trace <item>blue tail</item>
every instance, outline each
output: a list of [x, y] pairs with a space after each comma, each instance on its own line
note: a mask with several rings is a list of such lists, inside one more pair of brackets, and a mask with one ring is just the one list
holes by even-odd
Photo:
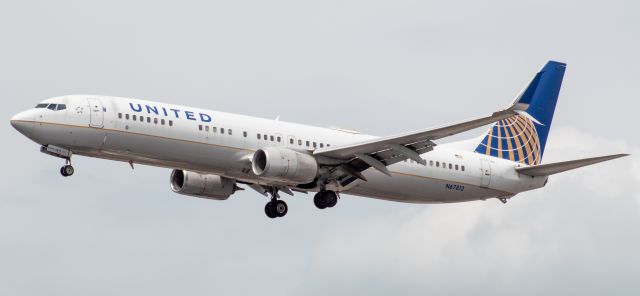
[[487, 135], [477, 147], [475, 152], [510, 160], [530, 165], [540, 164], [546, 144], [565, 70], [566, 64], [550, 60], [533, 79], [516, 100], [517, 104], [524, 107], [519, 115], [498, 122], [489, 130]]

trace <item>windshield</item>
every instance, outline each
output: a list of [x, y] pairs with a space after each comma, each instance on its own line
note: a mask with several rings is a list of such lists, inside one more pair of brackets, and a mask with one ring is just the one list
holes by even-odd
[[41, 104], [37, 104], [35, 108], [45, 108], [49, 109], [53, 111], [65, 110], [66, 109], [66, 105], [64, 104], [51, 104], [43, 103]]

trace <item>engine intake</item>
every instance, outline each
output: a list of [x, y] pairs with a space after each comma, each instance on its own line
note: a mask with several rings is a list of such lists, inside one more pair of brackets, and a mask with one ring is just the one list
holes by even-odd
[[204, 174], [180, 170], [175, 170], [171, 173], [170, 182], [171, 190], [176, 193], [203, 198], [218, 200], [225, 200], [236, 191], [237, 188], [235, 180], [229, 179], [218, 175]]
[[290, 149], [277, 147], [266, 147], [256, 151], [252, 159], [252, 169], [253, 173], [260, 177], [274, 181], [282, 182], [292, 184], [300, 184], [312, 182], [316, 177], [318, 173], [318, 164], [315, 158], [311, 155], [295, 151]]

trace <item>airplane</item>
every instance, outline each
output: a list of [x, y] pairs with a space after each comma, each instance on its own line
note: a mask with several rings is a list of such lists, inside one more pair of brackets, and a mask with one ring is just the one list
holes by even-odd
[[[337, 128], [325, 128], [137, 99], [92, 95], [70, 95], [46, 99], [35, 106], [12, 117], [10, 123], [15, 129], [41, 146], [40, 152], [64, 159], [65, 165], [60, 168], [60, 175], [67, 177], [73, 175], [72, 156], [77, 155], [124, 162], [161, 167], [172, 169], [169, 186], [175, 193], [215, 200], [225, 200], [246, 186], [270, 198], [265, 207], [265, 214], [270, 218], [284, 217], [289, 209], [280, 194], [314, 193], [313, 202], [319, 210], [336, 206], [341, 193], [390, 201], [410, 203], [453, 203], [495, 198], [505, 203], [516, 194], [544, 187], [550, 175], [629, 155], [618, 154], [553, 163], [543, 164], [542, 159], [566, 67], [564, 63], [549, 60], [508, 107], [488, 115], [447, 125], [382, 137], [362, 134], [356, 131]], [[443, 144], [434, 141], [493, 123], [486, 133], [475, 139]]]

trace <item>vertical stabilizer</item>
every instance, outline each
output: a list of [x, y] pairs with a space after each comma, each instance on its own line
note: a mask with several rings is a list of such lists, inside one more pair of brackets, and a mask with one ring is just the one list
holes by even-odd
[[564, 63], [549, 61], [534, 77], [528, 85], [517, 98], [515, 103], [520, 107], [519, 115], [497, 122], [488, 132], [486, 136], [476, 148], [475, 152], [518, 162], [529, 165], [540, 164], [546, 144], [562, 82], [566, 67]]

